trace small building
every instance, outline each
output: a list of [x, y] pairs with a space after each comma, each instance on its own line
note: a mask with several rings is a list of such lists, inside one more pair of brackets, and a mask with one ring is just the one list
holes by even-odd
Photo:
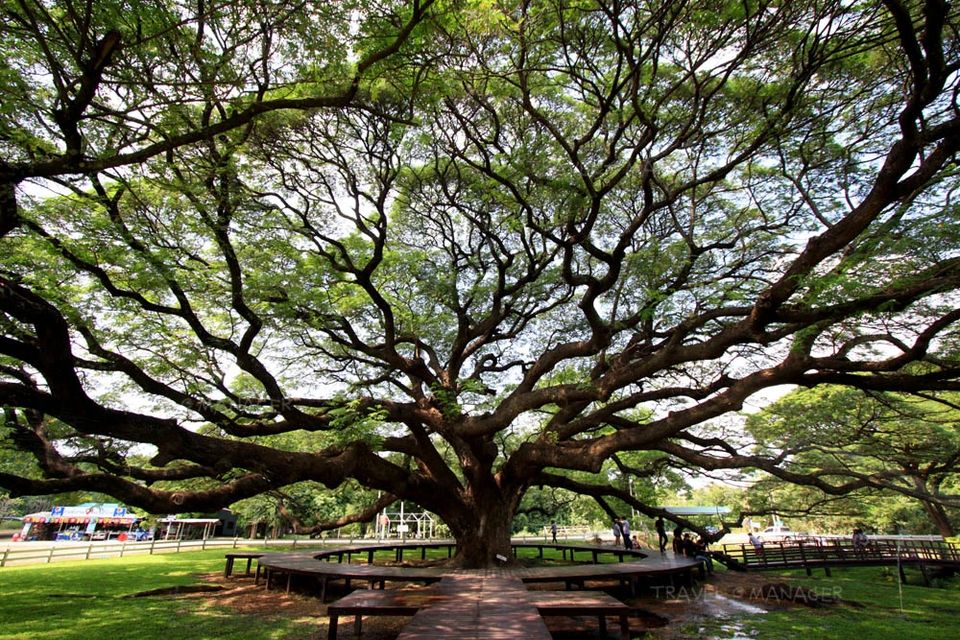
[[238, 532], [237, 528], [238, 520], [236, 515], [228, 509], [222, 509], [212, 516], [218, 519], [219, 523], [214, 532], [214, 536], [235, 537]]
[[213, 537], [220, 520], [216, 518], [181, 518], [171, 515], [157, 520], [158, 528], [157, 538], [164, 540], [205, 540]]
[[171, 515], [157, 520], [158, 529], [157, 538], [162, 539], [206, 539], [217, 536], [234, 537], [237, 533], [237, 517], [228, 509], [222, 509], [215, 514], [198, 517], [191, 517], [183, 518], [176, 515]]

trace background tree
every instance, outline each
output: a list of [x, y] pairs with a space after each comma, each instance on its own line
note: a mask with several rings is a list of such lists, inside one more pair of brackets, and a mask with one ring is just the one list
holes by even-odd
[[[310, 5], [265, 1], [194, 7], [160, 4], [135, 11], [106, 4], [10, 5], [2, 36], [18, 63], [4, 78], [16, 90], [4, 105], [2, 182], [6, 187], [0, 310], [5, 427], [36, 459], [44, 478], [0, 472], [0, 483], [18, 494], [97, 489], [154, 512], [203, 510], [310, 480], [334, 488], [348, 481], [421, 505], [440, 516], [458, 541], [458, 563], [481, 567], [507, 551], [513, 517], [530, 487], [552, 487], [661, 514], [606, 472], [609, 462], [641, 476], [662, 470], [664, 458], [700, 470], [752, 468], [838, 494], [871, 487], [918, 494], [881, 474], [841, 480], [789, 469], [779, 452], [750, 452], [701, 428], [770, 386], [836, 384], [871, 390], [958, 390], [956, 287], [960, 286], [954, 159], [959, 144], [956, 15], [943, 1], [860, 4], [826, 0], [791, 2], [484, 2]], [[50, 435], [54, 424], [98, 445], [80, 453]], [[29, 179], [58, 184], [60, 195], [43, 199], [15, 189]], [[270, 439], [297, 434], [297, 446]]]
[[960, 477], [960, 411], [952, 396], [921, 398], [886, 392], [865, 392], [856, 389], [826, 386], [792, 393], [747, 419], [747, 427], [766, 455], [778, 454], [786, 458], [782, 468], [804, 475], [813, 470], [838, 482], [855, 481], [870, 477], [879, 479], [873, 486], [887, 485], [892, 488], [881, 490], [870, 488], [851, 495], [831, 498], [819, 492], [800, 489], [776, 490], [777, 481], [757, 485], [755, 502], [778, 503], [785, 509], [852, 517], [875, 526], [891, 525], [896, 520], [903, 522], [909, 510], [891, 489], [898, 484], [920, 504], [933, 530], [944, 536], [954, 536], [957, 511], [944, 506], [942, 497], [955, 495]]

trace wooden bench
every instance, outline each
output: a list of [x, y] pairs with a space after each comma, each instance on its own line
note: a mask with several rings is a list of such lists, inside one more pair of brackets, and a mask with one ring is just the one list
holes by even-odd
[[[224, 577], [229, 578], [233, 572], [234, 564], [237, 559], [246, 560], [246, 566], [245, 575], [251, 575], [252, 560], [261, 558], [264, 554], [256, 552], [232, 552], [225, 554], [226, 562], [224, 572]], [[257, 573], [257, 583], [259, 583], [260, 568], [258, 564]]]
[[570, 562], [575, 562], [575, 552], [590, 554], [594, 565], [598, 563], [600, 554], [609, 554], [617, 557], [619, 562], [624, 562], [626, 557], [637, 559], [647, 558], [649, 554], [639, 549], [628, 549], [618, 546], [604, 546], [581, 544], [534, 542], [514, 542], [512, 548], [514, 557], [519, 557], [519, 549], [538, 549], [538, 558], [543, 559], [545, 549], [550, 549], [561, 552], [563, 560], [567, 560], [568, 552]]
[[357, 590], [329, 605], [327, 611], [330, 619], [329, 634], [330, 640], [335, 640], [337, 636], [338, 622], [339, 617], [352, 615], [356, 617], [354, 626], [356, 635], [360, 637], [362, 630], [362, 619], [363, 615], [374, 616], [413, 616], [422, 608], [450, 597], [446, 594], [442, 594], [433, 589], [413, 590], [409, 589], [369, 590]]
[[606, 636], [607, 631], [606, 620], [607, 615], [617, 617], [620, 625], [622, 640], [630, 640], [628, 617], [631, 611], [630, 607], [604, 592], [596, 591], [536, 591], [528, 593], [527, 597], [541, 616], [597, 616], [601, 638]]
[[[458, 594], [455, 588], [446, 587], [443, 591], [437, 588], [418, 590], [357, 590], [328, 606], [329, 624], [328, 640], [337, 640], [338, 621], [341, 616], [355, 616], [354, 629], [356, 636], [362, 635], [362, 616], [415, 616], [422, 610], [436, 607], [444, 617], [451, 614], [444, 605], [462, 598], [465, 594]], [[607, 633], [606, 616], [616, 616], [619, 621], [622, 640], [629, 640], [629, 620], [630, 607], [603, 592], [586, 591], [568, 592], [546, 591], [518, 591], [514, 593], [510, 590], [511, 605], [525, 605], [534, 608], [540, 616], [597, 616], [601, 637]], [[420, 627], [430, 623], [421, 621]]]
[[286, 576], [286, 591], [290, 592], [292, 576], [296, 575], [308, 577], [319, 582], [321, 593], [321, 602], [325, 602], [328, 584], [333, 581], [343, 581], [348, 590], [353, 582], [366, 582], [371, 588], [378, 586], [383, 589], [387, 581], [395, 581], [431, 584], [440, 581], [445, 573], [440, 569], [427, 567], [423, 568], [389, 567], [342, 564], [330, 564], [316, 561], [309, 557], [303, 557], [290, 554], [261, 560], [260, 565], [264, 568], [266, 589], [270, 589], [276, 576]]

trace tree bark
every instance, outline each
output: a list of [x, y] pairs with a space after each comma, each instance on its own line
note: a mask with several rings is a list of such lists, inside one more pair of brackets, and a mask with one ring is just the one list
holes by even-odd
[[502, 488], [491, 476], [484, 481], [478, 482], [459, 495], [460, 500], [450, 500], [436, 511], [441, 518], [449, 527], [457, 545], [453, 565], [463, 568], [487, 568], [512, 563], [511, 539], [513, 520], [523, 492], [519, 490]]
[[514, 509], [497, 508], [490, 510], [479, 510], [469, 515], [464, 523], [450, 526], [457, 545], [454, 565], [464, 568], [484, 568], [503, 565], [512, 562], [511, 541], [512, 525]]
[[943, 506], [936, 503], [925, 501], [921, 501], [930, 519], [937, 528], [939, 533], [945, 538], [956, 536], [956, 530], [949, 518]]
[[[945, 538], [956, 536], [956, 530], [949, 518], [943, 505], [931, 500], [925, 500], [921, 499], [920, 501], [928, 516], [937, 529], [941, 536]], [[930, 495], [931, 491], [925, 478], [914, 476], [913, 478], [914, 486], [925, 494]]]

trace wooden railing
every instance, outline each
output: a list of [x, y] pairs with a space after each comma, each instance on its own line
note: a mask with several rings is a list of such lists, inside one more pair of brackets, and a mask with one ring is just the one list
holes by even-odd
[[876, 539], [870, 540], [865, 547], [856, 547], [848, 540], [822, 540], [814, 539], [785, 542], [766, 542], [759, 549], [749, 544], [724, 544], [716, 557], [733, 568], [744, 569], [767, 569], [804, 568], [809, 575], [811, 568], [850, 565], [884, 565], [893, 564], [950, 565], [960, 567], [960, 546], [943, 541], [931, 540], [898, 540]]

